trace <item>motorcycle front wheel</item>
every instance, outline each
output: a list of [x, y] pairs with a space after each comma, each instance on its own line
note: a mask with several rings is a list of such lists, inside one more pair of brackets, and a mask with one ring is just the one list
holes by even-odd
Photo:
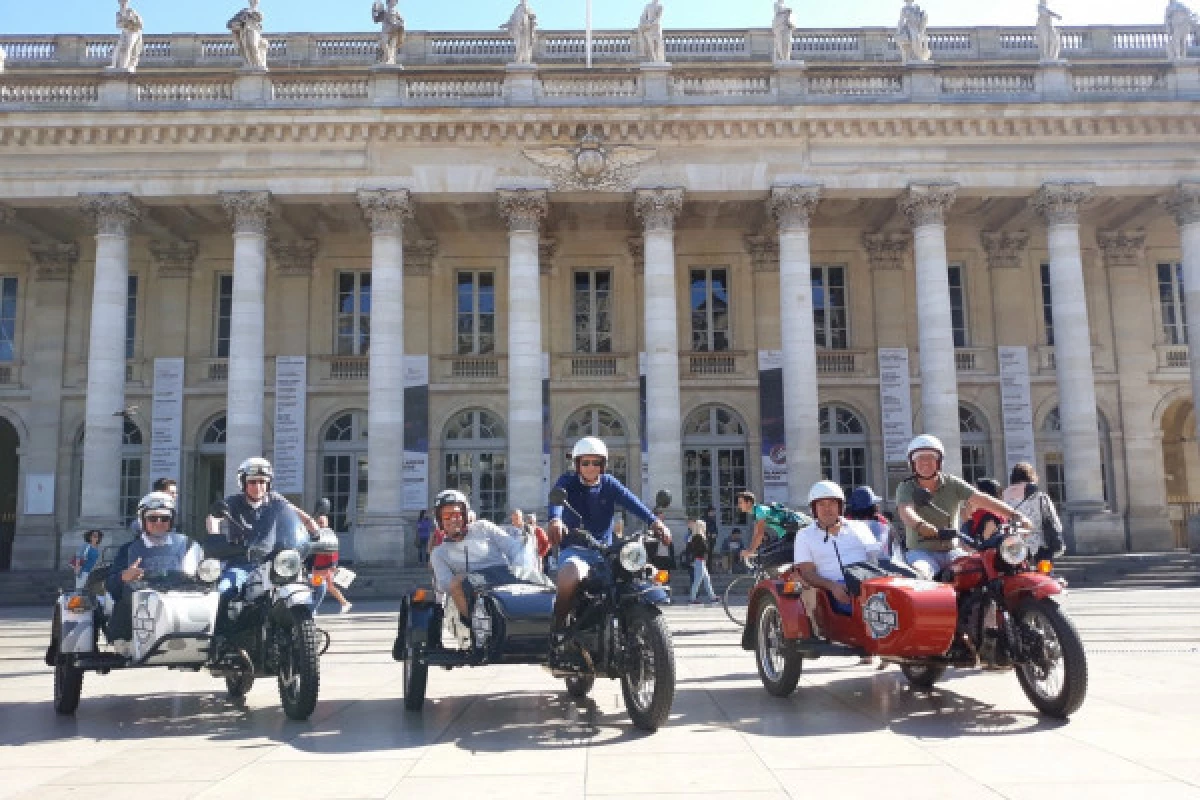
[[283, 632], [283, 637], [277, 681], [282, 705], [288, 718], [300, 721], [307, 720], [315, 710], [320, 682], [319, 657], [321, 650], [318, 631], [309, 608], [305, 606], [291, 609], [293, 617], [291, 629]]
[[1041, 712], [1051, 717], [1066, 718], [1080, 708], [1086, 695], [1088, 680], [1088, 670], [1085, 651], [1081, 640], [1071, 620], [1055, 602], [1048, 600], [1027, 600], [1018, 608], [1017, 621], [1020, 634], [1040, 643], [1040, 652], [1031, 653], [1029, 659], [1017, 665], [1017, 677], [1022, 689], [1033, 705]]
[[802, 672], [803, 660], [797, 653], [787, 651], [783, 633], [781, 615], [774, 597], [766, 597], [759, 612], [755, 640], [756, 661], [761, 681], [769, 694], [778, 697], [788, 697], [794, 692]]
[[637, 607], [631, 611], [627, 619], [626, 632], [625, 662], [621, 677], [622, 692], [627, 710], [635, 727], [653, 732], [666, 722], [674, 698], [676, 677], [673, 649], [670, 634], [661, 612], [656, 608]]
[[55, 667], [54, 680], [54, 706], [56, 713], [64, 715], [73, 715], [77, 709], [80, 701], [83, 683], [84, 671], [67, 663], [67, 659], [59, 654]]

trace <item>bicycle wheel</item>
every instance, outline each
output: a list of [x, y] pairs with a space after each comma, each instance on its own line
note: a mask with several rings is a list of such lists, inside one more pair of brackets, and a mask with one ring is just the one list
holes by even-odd
[[757, 582], [757, 577], [753, 575], [743, 575], [734, 579], [727, 587], [723, 595], [723, 607], [726, 614], [732, 622], [739, 626], [744, 627], [746, 623], [747, 607], [750, 591]]

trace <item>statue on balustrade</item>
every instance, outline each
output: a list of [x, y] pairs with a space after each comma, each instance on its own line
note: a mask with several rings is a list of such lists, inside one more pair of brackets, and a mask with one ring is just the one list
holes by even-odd
[[1187, 60], [1189, 44], [1194, 32], [1200, 39], [1200, 18], [1179, 0], [1170, 0], [1165, 13], [1165, 24], [1167, 36], [1166, 46], [1169, 60], [1175, 62]]
[[6, 57], [6, 53], [2, 46], [0, 49], [0, 73], [3, 73], [5, 65]]
[[509, 19], [501, 28], [508, 31], [513, 41], [515, 52], [514, 63], [521, 64], [532, 64], [534, 60], [534, 43], [536, 28], [536, 16], [529, 7], [527, 0], [520, 0]]
[[792, 50], [794, 25], [791, 18], [792, 10], [785, 5], [784, 0], [776, 0], [774, 10], [774, 17], [772, 26], [774, 45], [774, 59], [775, 63], [790, 61], [792, 56]]
[[118, 41], [114, 49], [111, 70], [135, 72], [143, 51], [143, 22], [139, 14], [129, 6], [129, 0], [118, 0], [119, 8], [116, 15], [116, 25], [120, 32]]
[[262, 36], [263, 24], [263, 14], [258, 10], [259, 0], [249, 0], [248, 7], [238, 12], [227, 24], [239, 53], [242, 57], [247, 69], [267, 72], [267, 57], [269, 42]]
[[405, 24], [403, 18], [396, 10], [397, 0], [387, 0], [386, 4], [381, 0], [376, 0], [372, 9], [372, 18], [374, 22], [381, 25], [379, 62], [386, 65], [397, 65], [397, 55], [404, 41], [405, 33]]
[[931, 62], [932, 54], [927, 33], [928, 15], [912, 0], [905, 0], [905, 5], [901, 13], [895, 36], [896, 44], [900, 51], [903, 64]]
[[665, 44], [661, 22], [663, 7], [658, 0], [652, 0], [645, 7], [641, 17], [637, 31], [639, 46], [639, 52], [644, 61], [654, 63], [666, 63]]
[[1062, 46], [1062, 37], [1056, 26], [1056, 21], [1060, 21], [1062, 17], [1048, 8], [1047, 0], [1039, 0], [1036, 30], [1041, 62], [1059, 62]]

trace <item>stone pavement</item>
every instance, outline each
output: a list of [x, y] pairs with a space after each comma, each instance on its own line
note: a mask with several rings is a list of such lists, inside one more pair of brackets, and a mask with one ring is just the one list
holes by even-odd
[[589, 700], [572, 702], [548, 674], [531, 666], [431, 672], [427, 708], [418, 715], [403, 711], [401, 667], [389, 659], [394, 620], [390, 604], [374, 603], [322, 621], [334, 638], [324, 662], [321, 701], [310, 723], [291, 723], [283, 717], [273, 683], [259, 682], [242, 708], [224, 701], [222, 684], [208, 676], [153, 670], [86, 676], [83, 702], [75, 718], [58, 718], [50, 707], [51, 674], [41, 661], [49, 615], [36, 609], [0, 610], [0, 798], [52, 798], [89, 795], [188, 798], [433, 798], [478, 793], [489, 798], [574, 797], [803, 798], [879, 794], [890, 798], [1039, 798], [1200, 798], [1200, 763], [1194, 746], [1200, 712], [1200, 590], [1079, 591], [1068, 602], [1090, 651], [1091, 686], [1085, 707], [1066, 724], [1035, 714], [1012, 675], [952, 672], [933, 693], [911, 691], [896, 668], [878, 672], [846, 658], [811, 661], [794, 697], [773, 699], [760, 686], [752, 656], [738, 648], [738, 633], [718, 607], [679, 607], [667, 612], [675, 635], [680, 684], [670, 724], [655, 734], [636, 733], [628, 723], [616, 681], [600, 681]]

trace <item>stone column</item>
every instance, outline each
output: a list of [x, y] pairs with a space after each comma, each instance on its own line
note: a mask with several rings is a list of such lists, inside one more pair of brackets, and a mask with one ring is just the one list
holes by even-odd
[[406, 190], [358, 191], [358, 201], [372, 232], [371, 336], [369, 354], [369, 380], [368, 495], [366, 519], [359, 522], [354, 551], [359, 559], [376, 562], [404, 563], [407, 550], [401, 516], [403, 512], [404, 416], [404, 261], [403, 230], [405, 221], [412, 217], [410, 193]]
[[678, 527], [684, 516], [679, 365], [674, 237], [674, 223], [683, 206], [684, 190], [679, 187], [635, 190], [635, 212], [644, 224], [644, 319], [646, 362], [646, 416], [649, 470], [649, 487], [644, 487], [643, 500], [653, 502], [654, 493], [661, 487], [671, 492], [673, 503], [667, 514], [677, 536], [685, 536]]
[[783, 375], [784, 418], [787, 459], [789, 504], [793, 507], [805, 507], [809, 487], [821, 477], [817, 363], [813, 314], [809, 223], [820, 197], [821, 187], [813, 185], [788, 185], [772, 187], [769, 206], [779, 231], [779, 289]]
[[[1190, 369], [1193, 398], [1200, 398], [1200, 181], [1185, 181], [1180, 183], [1176, 189], [1166, 200], [1168, 209], [1174, 216], [1180, 229], [1186, 311], [1186, 321], [1194, 341], [1189, 348]], [[1200, 437], [1200, 413], [1195, 413], [1198, 437]]]
[[265, 191], [221, 192], [222, 204], [232, 220], [234, 231], [234, 268], [231, 316], [230, 353], [228, 361], [225, 489], [227, 494], [238, 491], [236, 472], [238, 465], [247, 458], [264, 455], [263, 435], [265, 364], [265, 303], [266, 257], [270, 194]]
[[948, 264], [945, 240], [945, 212], [956, 199], [957, 184], [913, 184], [900, 201], [900, 207], [913, 227], [916, 279], [916, 296], [923, 424], [918, 431], [936, 435], [946, 447], [944, 470], [957, 475], [961, 474], [961, 453], [956, 369], [948, 278]]
[[516, 189], [498, 191], [498, 207], [509, 228], [508, 324], [508, 490], [510, 507], [537, 508], [544, 507], [542, 453], [542, 343], [539, 234], [541, 223], [548, 211], [548, 195], [545, 190]]
[[89, 342], [80, 525], [116, 531], [119, 527], [119, 507], [125, 378], [125, 338], [130, 227], [138, 216], [138, 210], [130, 194], [83, 194], [80, 198], [83, 211], [94, 219], [96, 228], [96, 256]]

